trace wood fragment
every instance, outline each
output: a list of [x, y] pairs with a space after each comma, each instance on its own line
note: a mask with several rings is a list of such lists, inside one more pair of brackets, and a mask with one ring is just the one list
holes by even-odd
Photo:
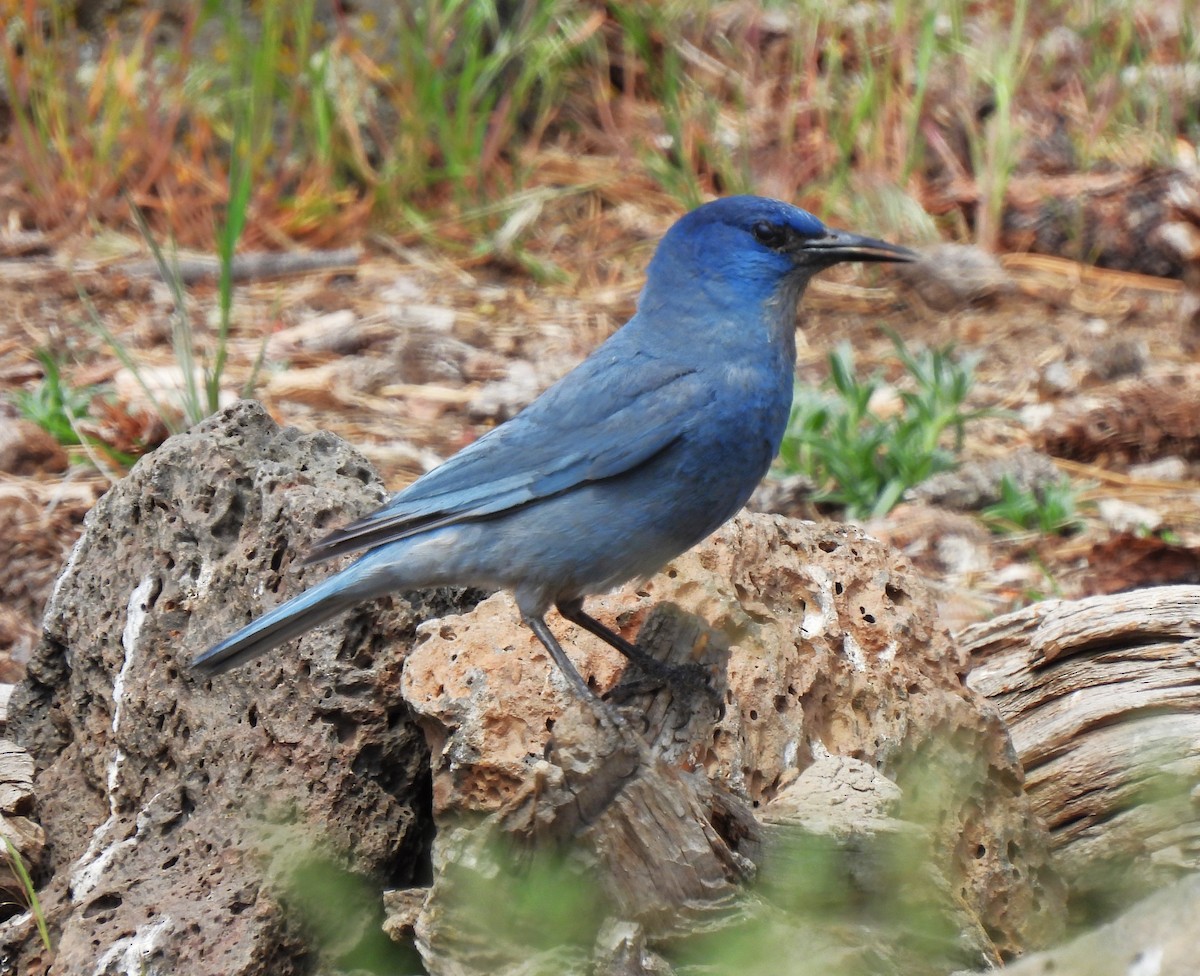
[[9, 231], [0, 232], [0, 255], [7, 257], [35, 254], [43, 254], [49, 251], [55, 241], [49, 235], [41, 231]]
[[[231, 271], [233, 281], [240, 282], [313, 273], [356, 269], [363, 253], [358, 247], [325, 251], [283, 252], [260, 252], [234, 255]], [[181, 256], [175, 260], [167, 259], [172, 271], [177, 273], [181, 282], [188, 285], [217, 279], [221, 271], [220, 259], [212, 256]], [[131, 276], [162, 278], [161, 270], [157, 262], [141, 260], [113, 266]]]
[[[556, 721], [545, 758], [499, 812], [471, 825], [460, 818], [440, 828], [435, 851], [435, 882], [415, 924], [418, 945], [425, 960], [441, 960], [449, 971], [464, 973], [507, 972], [530, 951], [517, 932], [482, 934], [477, 907], [481, 891], [518, 884], [522, 869], [554, 850], [570, 851], [568, 864], [585, 873], [608, 913], [635, 926], [636, 938], [659, 940], [718, 929], [734, 920], [742, 884], [753, 875], [759, 830], [748, 803], [718, 786], [684, 760], [707, 741], [718, 714], [716, 698], [700, 684], [685, 690], [660, 684], [643, 691], [644, 677], [631, 668], [613, 694], [622, 702], [620, 709], [574, 700]], [[672, 664], [694, 664], [698, 657], [706, 671], [725, 651], [700, 619], [664, 604], [647, 622], [640, 644], [650, 655]], [[570, 956], [554, 961], [561, 973], [582, 972], [583, 960]], [[504, 897], [499, 888], [484, 899]]]
[[1133, 891], [1158, 887], [1186, 871], [1200, 869], [1200, 814], [1191, 795], [1200, 776], [1200, 586], [1166, 586], [1074, 601], [1050, 600], [966, 629], [958, 638], [971, 657], [968, 686], [989, 698], [1001, 711], [1026, 774], [1026, 791], [1049, 826], [1060, 869], [1074, 886], [1074, 896], [1106, 896], [1114, 870]]
[[[33, 785], [34, 763], [29, 753], [15, 743], [7, 739], [0, 739], [0, 813], [7, 814], [27, 812], [33, 800]], [[11, 693], [11, 686], [4, 686]], [[7, 696], [4, 703], [7, 711]]]

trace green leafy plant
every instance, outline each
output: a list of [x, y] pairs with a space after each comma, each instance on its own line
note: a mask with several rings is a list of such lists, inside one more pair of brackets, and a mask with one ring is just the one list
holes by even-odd
[[1065, 476], [1058, 482], [1034, 489], [1021, 489], [1011, 477], [1005, 475], [1000, 484], [1001, 499], [982, 511], [983, 517], [993, 530], [999, 533], [1034, 530], [1043, 535], [1063, 535], [1072, 533], [1082, 527], [1083, 522], [1079, 514], [1079, 489]]
[[[119, 449], [84, 428], [94, 421], [93, 407], [102, 393], [99, 387], [74, 387], [63, 375], [60, 360], [51, 352], [43, 349], [34, 353], [43, 368], [43, 379], [33, 390], [15, 390], [10, 396], [19, 413], [47, 431], [60, 444], [66, 447], [80, 447], [95, 466], [103, 470], [112, 462], [120, 469], [127, 469], [135, 462], [136, 456]], [[102, 416], [105, 404], [101, 403], [96, 411]]]
[[[220, 271], [219, 306], [220, 319], [213, 349], [205, 354], [202, 342], [193, 325], [188, 295], [174, 251], [167, 253], [160, 247], [139, 209], [131, 205], [133, 216], [157, 267], [159, 275], [171, 291], [174, 306], [171, 317], [171, 343], [180, 374], [177, 404], [165, 402], [146, 380], [140, 364], [123, 340], [110, 329], [85, 291], [79, 289], [79, 298], [87, 314], [86, 326], [103, 339], [117, 358], [132, 374], [156, 413], [170, 432], [175, 433], [200, 421], [218, 409], [222, 380], [227, 363], [230, 334], [230, 310], [232, 306], [232, 264], [234, 257], [232, 243], [219, 254]], [[263, 363], [266, 336], [242, 392], [248, 393]], [[236, 235], [240, 231], [222, 230], [222, 235]]]
[[44, 429], [61, 445], [70, 446], [82, 444], [83, 440], [78, 429], [78, 421], [87, 416], [95, 391], [92, 387], [76, 388], [63, 377], [59, 362], [53, 354], [43, 348], [35, 354], [43, 369], [43, 380], [32, 390], [17, 390], [12, 395], [12, 399], [20, 414]]
[[818, 500], [844, 507], [849, 518], [873, 517], [886, 514], [900, 499], [904, 491], [940, 471], [952, 469], [962, 448], [966, 423], [985, 412], [967, 410], [964, 405], [974, 379], [974, 359], [954, 359], [952, 346], [912, 353], [896, 335], [891, 338], [913, 388], [899, 392], [900, 409], [886, 416], [876, 413], [871, 403], [884, 386], [880, 373], [862, 380], [855, 375], [854, 352], [846, 342], [829, 355], [830, 378], [820, 390], [798, 386], [779, 460], [784, 472], [805, 474], [820, 486]]

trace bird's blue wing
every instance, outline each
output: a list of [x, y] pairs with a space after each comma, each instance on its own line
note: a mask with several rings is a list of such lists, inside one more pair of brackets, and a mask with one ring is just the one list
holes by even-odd
[[384, 507], [318, 541], [308, 557], [310, 562], [373, 547], [453, 523], [482, 518], [561, 493], [583, 483], [604, 480], [635, 469], [674, 443], [703, 407], [710, 393], [694, 371], [635, 353], [626, 358], [604, 346], [521, 413], [466, 448], [392, 498]]

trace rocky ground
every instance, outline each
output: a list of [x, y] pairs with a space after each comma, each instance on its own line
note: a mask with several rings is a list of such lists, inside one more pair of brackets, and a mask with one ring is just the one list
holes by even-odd
[[[412, 965], [379, 948], [380, 884], [390, 889], [387, 928], [433, 972], [505, 972], [532, 953], [518, 913], [509, 931], [476, 933], [479, 862], [497, 836], [573, 838], [586, 872], [603, 878], [605, 922], [591, 948], [554, 943], [534, 955], [554, 971], [689, 972], [683, 945], [727, 915], [746, 880], [818, 849], [844, 851], [858, 917], [895, 896], [894, 837], [939, 851], [900, 900], [942, 920], [934, 942], [913, 942], [908, 922], [863, 922], [811, 949], [814, 964], [846, 971], [938, 972], [999, 962], [1115, 912], [1194, 868], [1193, 811], [1177, 790], [1191, 780], [1195, 589], [1162, 587], [1138, 602], [1075, 612], [1071, 599], [1196, 580], [1196, 373], [1178, 285], [1145, 277], [942, 250], [913, 277], [857, 271], [814, 285], [802, 318], [801, 379], [820, 383], [827, 349], [850, 336], [861, 363], [902, 385], [887, 333], [980, 356], [969, 406], [988, 410], [970, 425], [961, 468], [860, 530], [841, 527], [785, 481], [766, 486], [755, 506], [819, 520], [815, 526], [748, 516], [647, 585], [600, 601], [602, 618], [718, 675], [724, 717], [699, 704], [644, 697], [628, 707], [650, 724], [631, 741], [578, 717], [560, 691], [547, 700], [546, 666], [504, 599], [471, 608], [481, 595], [445, 595], [424, 606], [387, 605], [238, 678], [197, 683], [179, 664], [261, 606], [263, 592], [303, 585], [289, 566], [317, 524], [354, 515], [383, 497], [368, 464], [394, 489], [529, 401], [629, 314], [645, 242], [632, 240], [622, 280], [608, 287], [552, 288], [452, 267], [432, 256], [362, 257], [352, 268], [245, 287], [227, 386], [231, 395], [265, 345], [265, 368], [254, 391], [270, 415], [296, 431], [282, 435], [261, 411], [242, 406], [149, 454], [127, 478], [101, 453], [63, 450], [10, 411], [4, 456], [10, 680], [33, 668], [11, 705], [10, 729], [42, 771], [9, 810], [39, 871], [57, 950], [45, 956], [28, 917], [6, 936], [20, 971], [86, 972], [98, 959], [201, 972], [299, 972], [312, 963], [314, 925], [326, 964], [343, 966], [375, 950], [386, 972]], [[1, 366], [14, 386], [37, 383], [23, 338], [95, 348], [61, 266], [49, 259], [23, 262]], [[179, 368], [164, 332], [171, 308], [159, 284], [115, 267], [82, 280], [168, 391]], [[1082, 486], [1081, 525], [1069, 534], [995, 534], [974, 513], [1007, 472], [1037, 485], [1064, 473]], [[86, 429], [133, 442], [165, 434], [143, 391], [117, 359], [99, 356], [71, 373], [71, 384], [111, 383], [119, 398], [94, 401]], [[337, 913], [331, 936], [289, 890], [316, 859], [320, 886], [348, 877], [354, 912]], [[111, 484], [58, 591], [40, 644], [41, 609], [90, 508]], [[619, 663], [585, 655], [583, 672], [602, 690], [620, 681]], [[815, 939], [802, 912], [773, 934], [776, 947]], [[1028, 605], [1033, 616], [992, 630], [963, 628]], [[1163, 795], [1132, 818], [1117, 814], [1153, 782]], [[677, 849], [694, 849], [685, 878], [661, 874]], [[765, 909], [769, 918], [794, 895], [776, 880]], [[650, 624], [660, 602], [697, 615]], [[645, 819], [671, 791], [674, 815]], [[650, 847], [636, 854], [623, 839], [632, 828]], [[838, 796], [874, 797], [861, 811]], [[458, 817], [486, 818], [466, 831]]]
[[[211, 253], [187, 254], [183, 305], [131, 234], [128, 202], [61, 171], [30, 170], [29, 147], [8, 138], [0, 166], [0, 689], [9, 739], [0, 741], [0, 831], [31, 867], [46, 941], [18, 871], [1, 880], [11, 912], [0, 925], [0, 974], [405, 972], [635, 976], [712, 973], [925, 973], [1190, 974], [1196, 955], [1200, 681], [1200, 162], [1182, 127], [1167, 151], [1131, 125], [1117, 155], [1088, 140], [1122, 111], [1186, 97], [1189, 64], [1151, 64], [1184, 33], [1180, 4], [1139, 14], [1147, 64], [1082, 84], [1114, 36], [1030, 25], [1029, 72], [1011, 119], [1022, 134], [999, 211], [983, 199], [1000, 163], [975, 158], [996, 137], [994, 92], [960, 84], [964, 52], [932, 64], [919, 160], [900, 175], [911, 102], [882, 96], [854, 168], [830, 138], [797, 149], [779, 136], [779, 108], [802, 106], [801, 130], [820, 136], [826, 64], [790, 73], [804, 93], [778, 88], [804, 22], [750, 5], [720, 5], [674, 49], [715, 116], [676, 103], [685, 125], [667, 141], [652, 75], [665, 47], [652, 31], [642, 75], [610, 4], [585, 11], [577, 33], [601, 40], [611, 69], [583, 79], [528, 154], [488, 147], [495, 167], [522, 165], [532, 190], [504, 198], [505, 218], [474, 223], [429, 189], [419, 206], [448, 205], [436, 230], [378, 231], [365, 182], [327, 207], [327, 221], [299, 223], [283, 178], [252, 201], [243, 253], [218, 413], [194, 427], [183, 421], [190, 361], [213, 362], [218, 301]], [[712, 689], [656, 687], [555, 618], [580, 669], [616, 712], [589, 711], [567, 695], [505, 596], [444, 591], [367, 606], [238, 674], [200, 680], [183, 664], [236, 625], [327, 570], [298, 564], [313, 535], [365, 511], [521, 408], [629, 318], [652, 247], [682, 207], [644, 165], [641, 138], [703, 189], [727, 185], [716, 154], [732, 103], [761, 190], [792, 198], [846, 164], [830, 221], [915, 246], [927, 257], [910, 269], [842, 267], [814, 282], [802, 306], [798, 381], [824, 384], [831, 350], [848, 341], [860, 374], [881, 376], [871, 410], [893, 416], [912, 388], [893, 346], [952, 348], [975, 364], [957, 467], [911, 490], [891, 512], [851, 524], [790, 471], [774, 470], [745, 513], [656, 577], [594, 601], [598, 617], [666, 659], [702, 668]], [[155, 230], [207, 248], [225, 184], [158, 153], [132, 159]], [[1008, 481], [1041, 497], [1065, 492], [1064, 518], [1019, 530], [983, 516]], [[979, 57], [1006, 28], [981, 4], [964, 54]], [[895, 41], [885, 75], [909, 76], [920, 36]], [[853, 5], [825, 40], [870, 43]], [[120, 22], [133, 38], [154, 22], [127, 3]], [[226, 156], [214, 138], [194, 149], [215, 166]], [[36, 67], [35, 34], [16, 44]]]

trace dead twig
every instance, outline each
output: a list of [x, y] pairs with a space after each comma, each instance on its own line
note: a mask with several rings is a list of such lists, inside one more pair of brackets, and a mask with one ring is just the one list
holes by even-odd
[[[356, 268], [362, 256], [362, 250], [358, 248], [286, 253], [263, 252], [235, 255], [232, 265], [232, 279], [237, 282], [291, 276], [321, 271], [333, 271]], [[220, 261], [214, 256], [180, 256], [174, 265], [182, 282], [188, 285], [218, 278], [220, 272]], [[160, 268], [153, 261], [138, 261], [118, 266], [126, 273], [132, 276], [161, 278]]]

